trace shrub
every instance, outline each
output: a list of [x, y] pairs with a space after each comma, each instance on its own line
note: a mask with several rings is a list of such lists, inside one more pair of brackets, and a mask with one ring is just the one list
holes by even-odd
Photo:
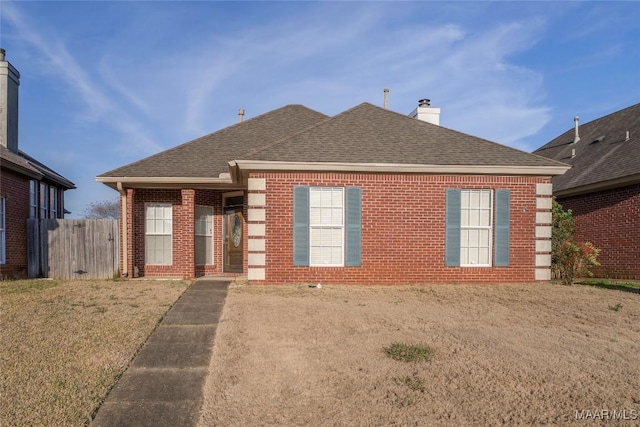
[[575, 232], [575, 221], [570, 209], [566, 210], [558, 203], [554, 200], [552, 208], [553, 225], [552, 226], [552, 274], [555, 279], [559, 279], [565, 285], [571, 285], [575, 277], [586, 276], [593, 276], [589, 267], [600, 265], [597, 261], [597, 257], [600, 253], [600, 249], [594, 246], [591, 242], [575, 243], [572, 238]]

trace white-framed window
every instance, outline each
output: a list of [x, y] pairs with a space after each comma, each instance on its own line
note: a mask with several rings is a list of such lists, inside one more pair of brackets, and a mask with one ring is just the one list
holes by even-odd
[[460, 266], [491, 266], [492, 255], [493, 194], [493, 190], [461, 190], [460, 197], [461, 204], [460, 231]]
[[209, 265], [213, 264], [213, 207], [209, 206], [195, 206], [195, 261], [197, 265]]
[[54, 218], [58, 218], [58, 189], [54, 187], [50, 187], [49, 191], [50, 191], [49, 201], [50, 203], [50, 217], [56, 219]]
[[5, 264], [6, 260], [6, 211], [5, 198], [0, 196], [0, 264]]
[[38, 210], [37, 186], [37, 182], [34, 180], [30, 180], [30, 195], [29, 193], [30, 207], [29, 218], [37, 218]]
[[49, 191], [47, 184], [40, 182], [40, 189], [39, 193], [40, 197], [40, 218], [44, 219], [48, 218]]
[[309, 242], [310, 246], [309, 261], [309, 266], [344, 266], [344, 188], [330, 187], [310, 187], [309, 192]]
[[147, 203], [145, 206], [145, 263], [151, 265], [172, 265], [172, 208], [171, 204], [165, 203]]

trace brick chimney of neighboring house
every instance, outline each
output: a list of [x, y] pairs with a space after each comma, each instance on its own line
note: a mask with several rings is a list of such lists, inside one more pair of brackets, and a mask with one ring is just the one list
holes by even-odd
[[409, 116], [409, 117], [424, 121], [432, 124], [439, 125], [440, 121], [440, 107], [430, 107], [430, 99], [421, 99], [418, 106]]
[[19, 73], [10, 63], [5, 60], [5, 50], [0, 47], [0, 144], [11, 151], [17, 153], [18, 151], [18, 105]]

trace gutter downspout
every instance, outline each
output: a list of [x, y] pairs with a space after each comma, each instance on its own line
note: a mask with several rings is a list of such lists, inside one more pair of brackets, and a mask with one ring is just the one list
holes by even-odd
[[127, 194], [126, 189], [124, 189], [121, 182], [117, 182], [117, 189], [120, 194], [121, 200], [121, 210], [123, 214], [121, 217], [121, 229], [123, 230], [122, 237], [122, 258], [123, 270], [121, 273], [121, 277], [128, 277], [128, 239], [127, 216], [128, 212], [127, 199]]

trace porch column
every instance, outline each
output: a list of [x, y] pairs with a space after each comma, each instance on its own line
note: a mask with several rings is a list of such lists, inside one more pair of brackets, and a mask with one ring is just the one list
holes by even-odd
[[127, 278], [133, 278], [135, 273], [134, 268], [135, 255], [134, 238], [134, 201], [135, 191], [132, 187], [125, 190], [126, 194], [121, 200], [123, 212], [123, 219], [121, 220], [122, 234], [123, 238], [121, 239], [122, 245], [122, 258], [121, 262], [123, 269], [122, 274], [127, 273]]
[[177, 249], [174, 253], [174, 262], [178, 264], [182, 276], [187, 279], [195, 278], [196, 269], [195, 264], [195, 189], [181, 189], [182, 202], [181, 211], [180, 226], [173, 230], [178, 236]]
[[250, 282], [264, 281], [266, 273], [266, 179], [250, 177], [248, 181], [248, 262], [247, 277]]
[[552, 183], [538, 183], [536, 186], [536, 203], [535, 248], [535, 280], [542, 280], [546, 281], [551, 279], [551, 244], [552, 222], [552, 214], [551, 212], [553, 199], [552, 187]]

